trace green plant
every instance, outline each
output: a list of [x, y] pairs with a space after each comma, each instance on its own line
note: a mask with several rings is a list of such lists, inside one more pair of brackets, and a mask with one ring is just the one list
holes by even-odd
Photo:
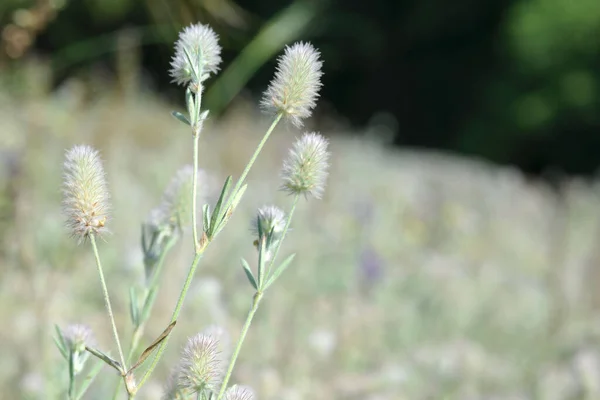
[[[261, 102], [262, 107], [273, 116], [273, 120], [234, 186], [232, 175], [225, 180], [215, 205], [203, 204], [201, 214], [198, 209], [199, 185], [202, 180], [198, 165], [199, 138], [209, 113], [201, 108], [206, 79], [218, 72], [221, 59], [217, 36], [207, 25], [197, 24], [183, 29], [176, 44], [170, 73], [175, 83], [186, 87], [187, 115], [173, 111], [173, 116], [190, 127], [193, 141], [193, 166], [181, 169], [169, 185], [160, 204], [142, 225], [142, 245], [146, 275], [146, 286], [141, 294], [134, 287], [130, 291], [130, 316], [134, 328], [129, 352], [125, 358], [112, 309], [107, 285], [95, 239], [107, 231], [106, 225], [109, 221], [109, 196], [102, 165], [97, 151], [87, 146], [76, 146], [67, 152], [64, 177], [64, 211], [72, 234], [82, 242], [90, 242], [94, 251], [106, 307], [118, 353], [118, 360], [81, 338], [75, 347], [58, 328], [56, 343], [68, 362], [69, 374], [68, 399], [80, 399], [84, 392], [75, 390], [77, 373], [85, 361], [83, 348], [119, 372], [130, 400], [148, 380], [166, 348], [169, 336], [177, 323], [180, 312], [200, 261], [208, 247], [227, 224], [247, 189], [245, 179], [277, 124], [284, 118], [299, 128], [315, 107], [321, 83], [321, 63], [318, 52], [308, 43], [299, 43], [287, 48], [280, 59], [277, 71]], [[168, 398], [184, 399], [193, 394], [199, 399], [246, 399], [252, 396], [250, 391], [239, 386], [228, 387], [232, 372], [253, 318], [266, 291], [292, 262], [294, 255], [289, 256], [279, 264], [275, 264], [279, 250], [289, 228], [300, 196], [320, 198], [323, 192], [328, 168], [328, 142], [319, 134], [307, 133], [297, 141], [284, 164], [282, 172], [282, 189], [293, 195], [293, 202], [288, 215], [273, 205], [259, 209], [253, 225], [258, 253], [256, 274], [252, 270], [248, 262], [242, 259], [242, 266], [255, 292], [251, 308], [226, 370], [217, 356], [218, 340], [209, 333], [201, 333], [191, 338], [176, 369], [167, 394]], [[165, 258], [191, 218], [194, 257], [182, 287], [169, 324], [159, 336], [141, 352], [133, 364], [145, 326], [153, 307]], [[136, 376], [138, 369], [153, 355], [152, 361], [138, 382]], [[98, 373], [95, 369], [85, 380], [87, 386]], [[202, 230], [197, 229], [200, 218]]]

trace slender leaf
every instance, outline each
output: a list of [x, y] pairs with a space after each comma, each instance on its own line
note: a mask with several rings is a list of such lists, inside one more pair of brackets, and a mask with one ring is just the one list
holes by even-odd
[[153, 288], [151, 288], [146, 297], [142, 311], [141, 322], [144, 322], [148, 320], [151, 309], [157, 294], [157, 290], [154, 286]]
[[242, 257], [241, 261], [244, 271], [250, 283], [256, 291], [257, 289], [258, 291], [258, 287], [252, 272], [249, 265], [246, 260]]
[[295, 254], [292, 254], [285, 259], [274, 272], [270, 278], [268, 280], [264, 288], [265, 291], [281, 274], [282, 274], [284, 270], [288, 268], [295, 256]]
[[110, 366], [114, 368], [122, 375], [126, 374], [125, 373], [121, 364], [117, 361], [113, 359], [109, 356], [103, 352], [97, 349], [91, 348], [87, 346], [86, 345], [86, 350]]
[[152, 353], [161, 342], [166, 339], [176, 324], [176, 320], [167, 327], [151, 345], [147, 347], [141, 355], [138, 360], [126, 373], [129, 374], [142, 364]]
[[203, 215], [203, 229], [205, 233], [211, 232], [210, 231], [210, 226], [211, 228], [210, 221], [210, 206], [209, 204], [205, 204], [202, 209]]
[[225, 212], [217, 226], [213, 230], [213, 237], [215, 237], [224, 227], [228, 221], [232, 214], [235, 209], [241, 200], [241, 199], [247, 188], [247, 184], [245, 184], [238, 190], [239, 191], [232, 196], [231, 204]]
[[176, 111], [172, 111], [171, 114], [174, 117], [185, 124], [189, 126], [191, 126], [191, 123], [185, 115], [180, 112]]
[[190, 122], [192, 126], [195, 126], [197, 120], [196, 103], [194, 94], [190, 88], [188, 87], [186, 91], [186, 103], [188, 111], [190, 118]]
[[67, 348], [67, 344], [65, 339], [58, 325], [55, 325], [56, 337], [54, 337], [54, 340], [57, 347], [64, 358], [68, 361], [69, 359], [69, 349]]
[[[213, 212], [210, 225], [212, 229], [217, 224], [217, 219], [221, 213], [221, 209], [224, 199], [227, 195], [229, 191], [232, 181], [232, 176], [228, 176], [224, 183], [221, 193], [216, 203]], [[211, 234], [214, 232], [210, 232]]]
[[135, 287], [131, 286], [133, 287], [130, 287], [129, 295], [130, 299], [130, 315], [132, 323], [135, 327], [139, 326], [139, 311], [137, 303], [137, 297], [135, 291]]
[[257, 276], [258, 280], [258, 287], [262, 289], [263, 287], [263, 283], [265, 278], [264, 275], [264, 267], [266, 260], [265, 258], [266, 254], [265, 240], [264, 239], [259, 239], [259, 245], [258, 268]]

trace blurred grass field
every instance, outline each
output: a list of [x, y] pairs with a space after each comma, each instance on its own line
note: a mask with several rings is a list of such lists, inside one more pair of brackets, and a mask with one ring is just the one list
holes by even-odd
[[[232, 382], [253, 386], [260, 399], [600, 399], [600, 329], [597, 292], [600, 233], [600, 187], [596, 181], [569, 180], [557, 192], [540, 183], [527, 181], [518, 171], [442, 154], [384, 148], [382, 144], [331, 131], [333, 161], [325, 199], [301, 203], [282, 254], [298, 253], [293, 265], [267, 295], [243, 348]], [[110, 235], [99, 245], [122, 337], [132, 333], [128, 317], [128, 289], [144, 280], [139, 225], [159, 200], [163, 188], [180, 165], [191, 162], [191, 142], [187, 129], [169, 115], [174, 106], [142, 90], [135, 94], [116, 85], [70, 79], [50, 94], [44, 84], [43, 73], [32, 71], [27, 92], [14, 92], [5, 80], [0, 90], [0, 381], [0, 399], [59, 399], [66, 382], [52, 338], [54, 324], [89, 323], [102, 349], [112, 349], [112, 341], [90, 248], [70, 240], [60, 212], [61, 167], [65, 149], [81, 143], [94, 145], [103, 152], [114, 208]], [[285, 126], [278, 128], [249, 177], [249, 190], [230, 224], [204, 257], [167, 351], [153, 380], [140, 394], [141, 399], [157, 399], [186, 338], [214, 323], [223, 326], [236, 341], [252, 297], [238, 259], [255, 260], [249, 221], [258, 206], [272, 202], [289, 209], [290, 199], [277, 192], [279, 167], [288, 147], [300, 132]], [[252, 104], [241, 100], [225, 116], [208, 124], [201, 139], [200, 162], [217, 188], [228, 174], [238, 175], [269, 122]], [[145, 337], [147, 344], [166, 327], [192, 256], [188, 234], [168, 257], [163, 285]], [[118, 377], [106, 368], [87, 398], [106, 399]]]

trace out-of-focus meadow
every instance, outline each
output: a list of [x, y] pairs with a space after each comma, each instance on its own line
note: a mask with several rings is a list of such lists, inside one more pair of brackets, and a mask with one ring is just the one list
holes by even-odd
[[[233, 381], [253, 385], [261, 399], [337, 398], [342, 399], [567, 399], [600, 397], [600, 368], [597, 273], [600, 214], [598, 185], [574, 179], [561, 186], [559, 195], [541, 183], [527, 182], [518, 171], [436, 153], [387, 150], [375, 140], [352, 139], [331, 131], [332, 170], [324, 200], [301, 203], [284, 251], [299, 253], [293, 265], [268, 295], [252, 327]], [[82, 102], [83, 86], [73, 78], [50, 94], [42, 92], [14, 98], [0, 90], [1, 152], [0, 287], [0, 385], [3, 398], [58, 399], [67, 381], [52, 339], [54, 323], [84, 322], [92, 326], [103, 349], [113, 347], [90, 249], [69, 239], [60, 210], [61, 166], [64, 150], [75, 143], [89, 143], [102, 150], [114, 206], [111, 234], [99, 245], [121, 333], [127, 338], [129, 324], [127, 302], [128, 287], [143, 282], [139, 227], [177, 167], [191, 160], [189, 131], [169, 115], [171, 107], [150, 93], [125, 94], [115, 86], [95, 91], [92, 101]], [[238, 261], [241, 256], [252, 259], [255, 252], [248, 227], [255, 208], [271, 201], [285, 207], [290, 200], [277, 192], [279, 165], [297, 131], [284, 126], [278, 129], [249, 178], [250, 187], [232, 222], [205, 255], [169, 348], [152, 383], [143, 389], [141, 398], [156, 399], [186, 337], [212, 324], [222, 325], [236, 340], [252, 295]], [[250, 102], [240, 101], [221, 119], [206, 126], [201, 142], [201, 164], [218, 184], [229, 173], [238, 174], [268, 122]], [[145, 337], [148, 342], [165, 328], [190, 260], [190, 236], [185, 237], [168, 259], [159, 298]], [[89, 399], [105, 399], [117, 376], [107, 369], [93, 387]], [[43, 71], [31, 66], [29, 83], [43, 87]]]
[[[513, 168], [440, 152], [392, 148], [389, 138], [398, 125], [385, 113], [361, 130], [349, 128], [326, 102], [317, 121], [309, 120], [306, 129], [319, 129], [331, 139], [332, 164], [324, 199], [301, 202], [281, 254], [298, 253], [293, 264], [266, 295], [244, 345], [231, 382], [252, 386], [261, 400], [338, 399], [396, 400], [401, 399], [526, 400], [600, 399], [600, 245], [600, 186], [597, 179], [565, 178], [552, 187]], [[85, 323], [92, 327], [100, 348], [115, 350], [91, 249], [70, 239], [61, 210], [61, 178], [64, 150], [75, 144], [91, 144], [102, 152], [113, 206], [110, 234], [98, 243], [120, 332], [127, 348], [131, 331], [128, 304], [129, 287], [142, 285], [144, 276], [139, 226], [158, 201], [171, 176], [192, 158], [190, 131], [169, 114], [183, 107], [154, 90], [152, 76], [145, 75], [136, 52], [125, 45], [108, 69], [92, 65], [57, 79], [64, 71], [34, 54], [0, 66], [0, 119], [0, 399], [63, 399], [67, 383], [63, 361], [53, 341], [54, 324]], [[547, 6], [547, 19], [523, 5], [512, 8], [514, 41], [520, 73], [495, 75], [483, 97], [482, 106], [464, 127], [461, 150], [470, 151], [477, 142], [502, 159], [519, 135], [499, 139], [506, 131], [533, 134], [549, 131], [570, 118], [580, 118], [586, 129], [598, 120], [595, 76], [576, 62], [592, 59], [587, 40], [598, 24], [592, 11], [573, 42], [562, 42], [549, 27], [564, 15]], [[151, 380], [138, 395], [142, 399], [158, 399], [186, 338], [211, 325], [221, 325], [236, 342], [253, 295], [240, 264], [240, 256], [252, 261], [256, 255], [249, 223], [259, 205], [274, 203], [288, 210], [291, 199], [278, 191], [281, 162], [300, 130], [282, 124], [275, 132], [249, 176], [249, 187], [231, 222], [205, 254], [165, 354]], [[207, 195], [213, 203], [226, 176], [238, 177], [270, 121], [258, 112], [256, 98], [242, 93], [229, 107], [212, 97], [223, 113], [207, 121], [200, 143], [200, 165], [208, 175]], [[166, 328], [193, 254], [189, 231], [168, 256], [156, 306], [143, 337], [146, 345]], [[254, 65], [246, 57], [221, 82], [220, 90], [235, 87], [224, 96], [237, 94], [279, 44], [260, 48], [260, 40], [249, 47], [265, 50]], [[106, 366], [85, 399], [109, 399], [118, 377]], [[329, 61], [342, 84], [346, 78], [337, 58]], [[514, 93], [536, 73], [539, 85]], [[294, 39], [302, 39], [303, 18], [296, 20]], [[231, 13], [211, 17], [232, 26]], [[473, 133], [488, 130], [484, 139]], [[570, 57], [572, 49], [583, 58]]]

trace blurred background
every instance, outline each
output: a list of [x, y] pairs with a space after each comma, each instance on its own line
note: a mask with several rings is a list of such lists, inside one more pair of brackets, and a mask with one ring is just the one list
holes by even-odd
[[[322, 53], [325, 73], [319, 106], [305, 128], [330, 136], [333, 158], [328, 190], [323, 200], [302, 202], [284, 253], [299, 253], [292, 267], [266, 298], [249, 335], [232, 382], [252, 385], [261, 399], [600, 399], [600, 273], [600, 187], [597, 177], [600, 153], [600, 2], [593, 0], [388, 1], [110, 0], [0, 0], [0, 355], [0, 398], [63, 399], [66, 381], [52, 337], [54, 324], [87, 323], [95, 330], [100, 347], [110, 349], [112, 345], [90, 247], [69, 240], [60, 211], [61, 164], [65, 149], [82, 142], [96, 146], [103, 153], [114, 205], [111, 234], [100, 246], [122, 336], [129, 335], [128, 288], [144, 283], [139, 228], [174, 172], [191, 158], [189, 132], [168, 113], [184, 109], [183, 90], [169, 83], [169, 63], [179, 29], [194, 22], [209, 23], [220, 36], [224, 60], [220, 74], [210, 80], [203, 103], [212, 113], [201, 142], [201, 164], [217, 191], [227, 174], [238, 175], [270, 121], [258, 112], [257, 101], [274, 73], [275, 61], [285, 45], [300, 40], [311, 41]], [[236, 341], [252, 296], [239, 263], [239, 257], [256, 258], [248, 223], [257, 207], [270, 202], [289, 209], [289, 199], [277, 192], [280, 163], [298, 130], [281, 125], [253, 171], [243, 205], [205, 257], [161, 367], [138, 397], [157, 400], [186, 337], [217, 323]], [[189, 237], [184, 237], [169, 257], [159, 298], [144, 340], [149, 342], [165, 328], [190, 261]], [[85, 398], [106, 399], [117, 379], [106, 369]]]

